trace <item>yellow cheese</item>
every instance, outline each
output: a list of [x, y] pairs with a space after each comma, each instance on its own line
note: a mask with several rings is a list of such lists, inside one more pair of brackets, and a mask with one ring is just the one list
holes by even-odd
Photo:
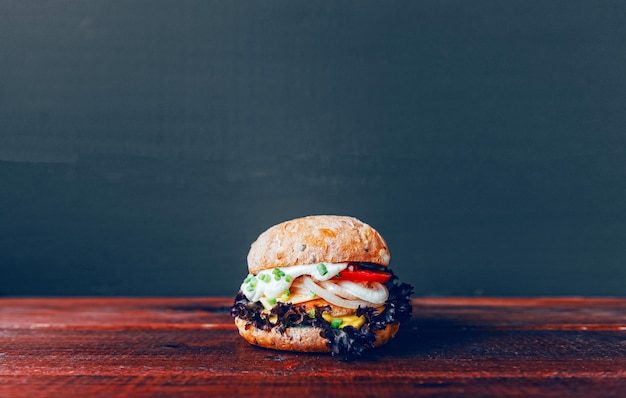
[[323, 313], [322, 316], [325, 320], [332, 323], [332, 321], [338, 319], [343, 320], [339, 328], [342, 328], [346, 326], [352, 326], [358, 329], [364, 324], [365, 320], [365, 316], [360, 316], [358, 317], [355, 315], [346, 316], [334, 318], [329, 313]]

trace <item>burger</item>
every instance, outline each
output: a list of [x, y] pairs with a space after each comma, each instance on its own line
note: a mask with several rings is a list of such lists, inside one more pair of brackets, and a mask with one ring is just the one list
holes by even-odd
[[306, 352], [327, 352], [333, 355], [358, 356], [368, 350], [385, 344], [395, 336], [401, 323], [411, 317], [412, 308], [410, 299], [413, 289], [409, 284], [397, 282], [397, 278], [389, 268], [390, 254], [386, 242], [375, 229], [353, 217], [324, 215], [293, 219], [274, 226], [262, 233], [251, 246], [247, 259], [249, 273], [245, 278], [235, 299], [231, 312], [241, 336], [253, 345], [280, 350]]

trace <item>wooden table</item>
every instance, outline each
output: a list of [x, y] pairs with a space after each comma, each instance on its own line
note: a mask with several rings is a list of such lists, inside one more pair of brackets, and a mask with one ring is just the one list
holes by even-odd
[[272, 351], [251, 346], [239, 337], [229, 314], [231, 299], [209, 298], [88, 298], [84, 299], [64, 298], [0, 298], [0, 397], [71, 396], [89, 397], [198, 396], [207, 397], [240, 396], [304, 397], [453, 396], [502, 395], [567, 397], [574, 396], [626, 396], [626, 299], [588, 299], [574, 298], [552, 299], [439, 298], [414, 300], [414, 318], [405, 324], [394, 341], [357, 361], [346, 361], [323, 355]]

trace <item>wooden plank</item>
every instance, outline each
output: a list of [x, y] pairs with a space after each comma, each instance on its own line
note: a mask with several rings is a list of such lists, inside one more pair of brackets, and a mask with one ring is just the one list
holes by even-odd
[[392, 342], [358, 361], [345, 361], [325, 355], [292, 353], [268, 350], [251, 346], [239, 337], [227, 311], [231, 299], [118, 299], [0, 299], [0, 396], [62, 395], [67, 396], [208, 396], [240, 395], [258, 392], [347, 396], [535, 395], [552, 396], [618, 396], [626, 394], [626, 299], [415, 299], [415, 314]]
[[[4, 297], [0, 302], [0, 328], [77, 327], [109, 328], [116, 327], [197, 327], [203, 325], [233, 324], [228, 312], [233, 300], [229, 298], [85, 298], [80, 299], [46, 298], [14, 299]], [[570, 328], [604, 328], [622, 330], [626, 327], [626, 300], [615, 298], [502, 298], [421, 298], [414, 300], [414, 313], [417, 322], [443, 322], [447, 319], [475, 327], [551, 328], [561, 329]]]
[[29, 299], [0, 299], [0, 328], [73, 328], [104, 329], [127, 328], [157, 328], [161, 327], [186, 329], [193, 328], [219, 327], [234, 328], [229, 312], [233, 300], [209, 298], [170, 298], [166, 299], [158, 298], [143, 299], [133, 298], [86, 298], [80, 299], [33, 298]]

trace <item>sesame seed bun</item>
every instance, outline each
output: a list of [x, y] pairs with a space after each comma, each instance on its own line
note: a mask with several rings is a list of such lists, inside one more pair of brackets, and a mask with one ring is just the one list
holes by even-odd
[[274, 226], [262, 233], [252, 245], [247, 258], [249, 271], [254, 274], [265, 269], [323, 262], [336, 263], [349, 262], [368, 262], [388, 266], [390, 258], [389, 250], [386, 243], [379, 233], [370, 226], [353, 217], [326, 215], [320, 215], [293, 219]]

